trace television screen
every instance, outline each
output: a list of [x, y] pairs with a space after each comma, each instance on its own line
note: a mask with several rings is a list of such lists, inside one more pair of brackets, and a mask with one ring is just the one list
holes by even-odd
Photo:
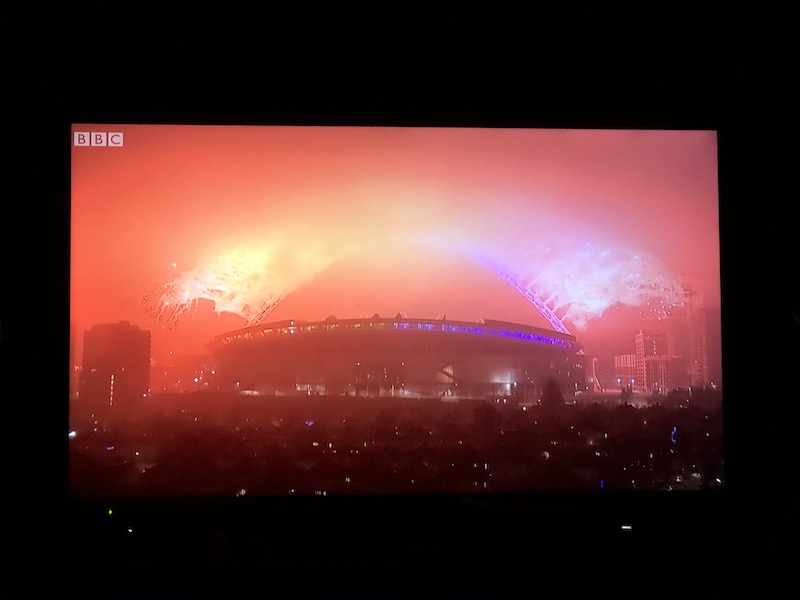
[[453, 127], [73, 124], [71, 134], [71, 212], [69, 476], [72, 499], [497, 494], [537, 492], [710, 490], [724, 487], [717, 136], [713, 130], [573, 129]]

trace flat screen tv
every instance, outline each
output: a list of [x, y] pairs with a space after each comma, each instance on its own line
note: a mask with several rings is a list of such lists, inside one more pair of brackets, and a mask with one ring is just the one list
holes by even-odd
[[69, 487], [72, 500], [216, 498], [504, 496], [537, 493], [680, 493], [724, 489], [724, 466], [717, 133], [712, 130], [73, 123], [71, 133]]

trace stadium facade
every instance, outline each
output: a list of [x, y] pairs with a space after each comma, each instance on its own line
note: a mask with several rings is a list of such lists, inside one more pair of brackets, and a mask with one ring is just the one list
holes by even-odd
[[479, 322], [408, 318], [401, 314], [391, 319], [376, 315], [370, 318], [340, 319], [332, 316], [322, 321], [289, 320], [262, 324], [233, 331], [216, 337], [211, 343], [221, 384], [267, 395], [307, 394], [311, 395], [396, 396], [493, 399], [512, 402], [530, 402], [538, 399], [546, 382], [556, 380], [566, 396], [586, 388], [585, 360], [575, 336], [509, 322], [486, 320]]

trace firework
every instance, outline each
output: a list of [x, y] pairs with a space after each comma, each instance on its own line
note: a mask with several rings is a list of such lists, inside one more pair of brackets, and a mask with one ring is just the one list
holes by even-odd
[[238, 314], [250, 325], [262, 320], [289, 294], [339, 259], [348, 256], [376, 256], [387, 249], [426, 246], [433, 252], [443, 251], [460, 254], [497, 273], [520, 292], [558, 331], [567, 331], [566, 324], [581, 330], [611, 307], [617, 305], [640, 308], [646, 318], [667, 319], [671, 308], [684, 302], [684, 290], [665, 265], [653, 255], [623, 245], [575, 243], [549, 232], [507, 228], [503, 231], [485, 224], [482, 228], [468, 227], [437, 231], [422, 229], [395, 237], [387, 235], [379, 243], [374, 236], [348, 235], [346, 248], [334, 231], [313, 236], [286, 236], [263, 246], [256, 242], [249, 246], [234, 248], [188, 271], [172, 273], [169, 281], [161, 286], [160, 293], [151, 295], [156, 301], [150, 308], [151, 315], [172, 327], [180, 317], [196, 309], [200, 300], [212, 301], [215, 311]]
[[303, 270], [297, 264], [288, 267], [285, 262], [276, 262], [276, 252], [271, 248], [236, 248], [223, 254], [208, 264], [197, 266], [188, 271], [179, 272], [173, 264], [172, 279], [161, 285], [160, 293], [146, 295], [144, 301], [149, 313], [168, 327], [176, 325], [181, 317], [195, 310], [201, 300], [211, 301], [216, 313], [231, 313], [241, 316], [250, 325], [262, 319], [301, 282], [312, 276], [317, 271], [306, 264]]
[[537, 240], [525, 243], [476, 247], [469, 252], [475, 259], [510, 280], [528, 297], [544, 303], [562, 322], [568, 322], [577, 329], [585, 329], [590, 321], [599, 317], [609, 308], [616, 305], [639, 307], [654, 318], [667, 318], [671, 307], [681, 305], [684, 298], [684, 290], [678, 281], [658, 259], [627, 247], [601, 248], [588, 244], [575, 247], [557, 240]]

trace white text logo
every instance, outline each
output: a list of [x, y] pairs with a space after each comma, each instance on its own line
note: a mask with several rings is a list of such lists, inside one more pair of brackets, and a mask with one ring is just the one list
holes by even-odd
[[107, 147], [123, 147], [124, 136], [122, 132], [79, 132], [75, 131], [73, 135], [73, 146], [80, 146]]

